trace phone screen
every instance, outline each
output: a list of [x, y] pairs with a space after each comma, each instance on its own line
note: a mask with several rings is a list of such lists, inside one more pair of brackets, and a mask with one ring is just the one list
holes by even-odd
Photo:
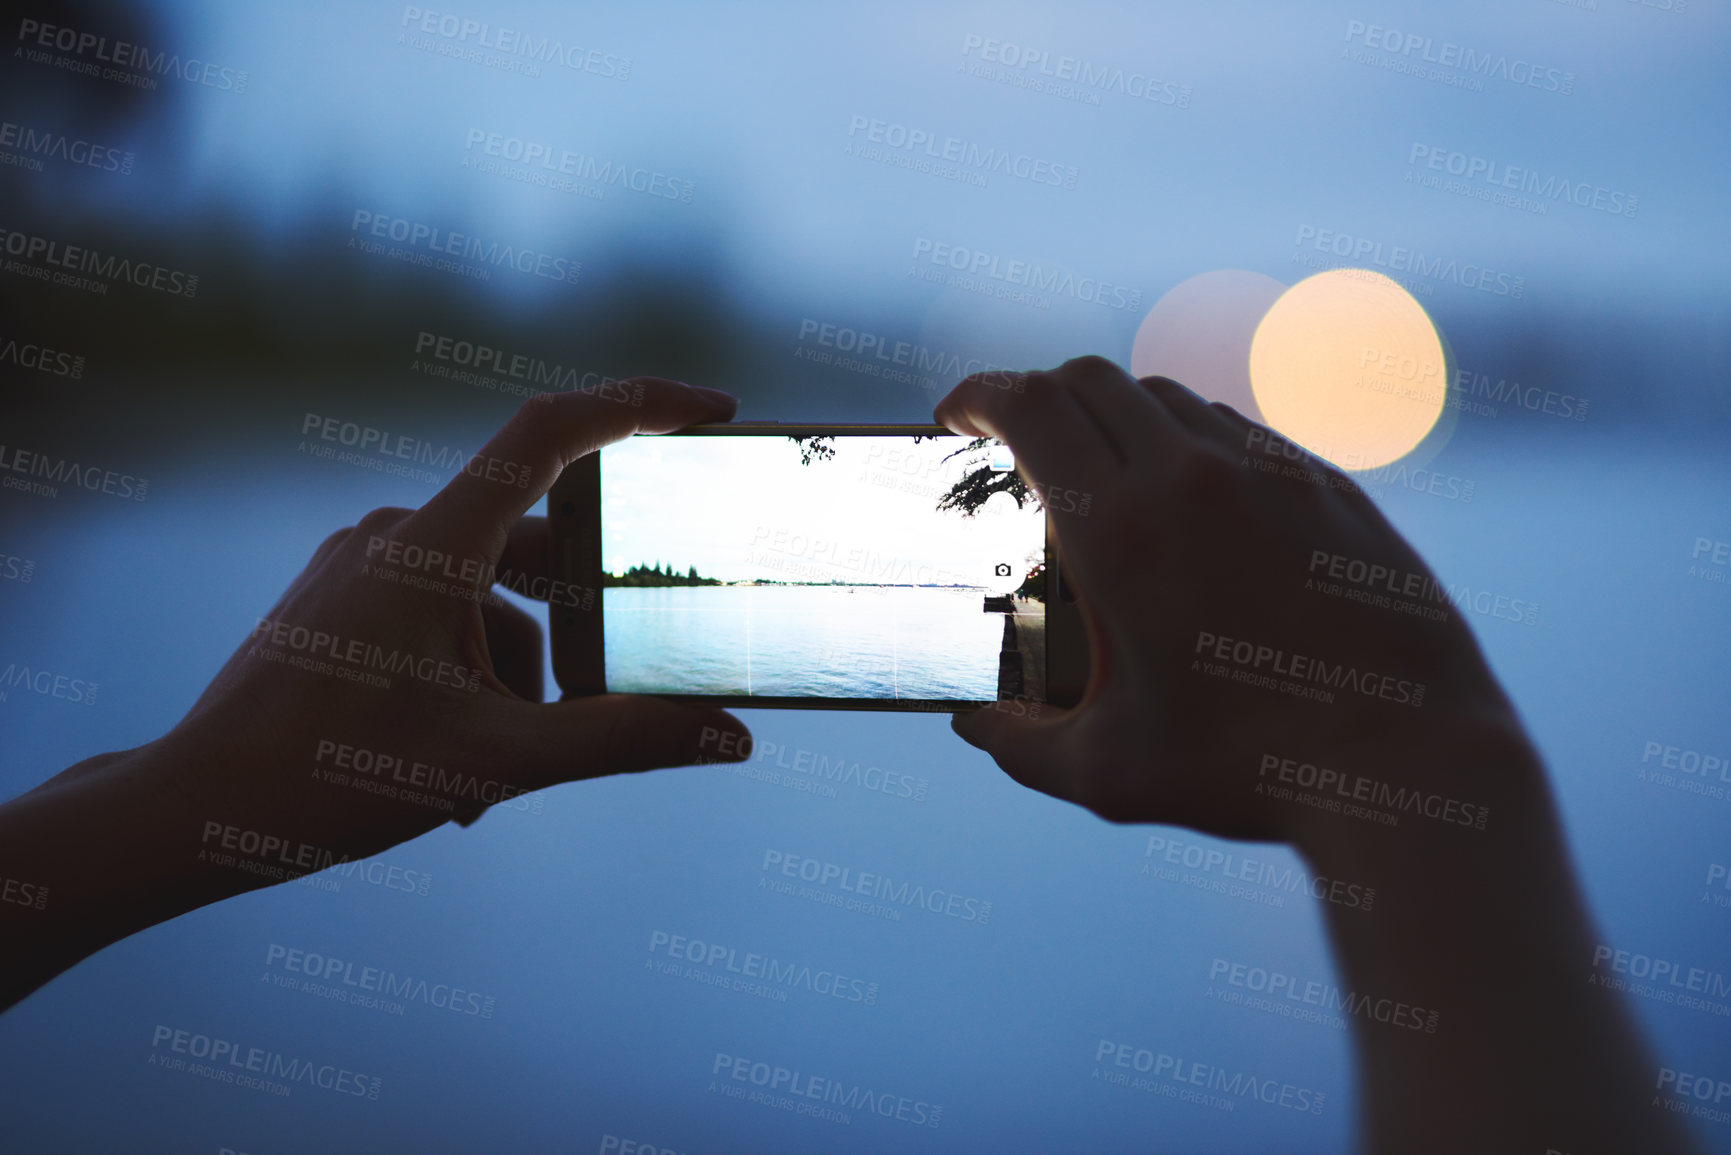
[[638, 436], [602, 449], [600, 457], [602, 587], [605, 680], [608, 691], [765, 697], [974, 701], [1044, 696], [1045, 514], [1015, 472], [1007, 447], [953, 436], [754, 434]]

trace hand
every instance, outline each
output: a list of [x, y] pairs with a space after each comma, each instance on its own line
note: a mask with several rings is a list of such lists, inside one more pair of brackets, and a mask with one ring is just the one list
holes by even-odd
[[[1319, 812], [1259, 793], [1271, 758], [1418, 787], [1457, 773], [1449, 756], [1466, 741], [1491, 742], [1498, 751], [1526, 750], [1517, 719], [1467, 630], [1421, 560], [1350, 479], [1225, 406], [1208, 403], [1165, 377], [1135, 380], [1107, 360], [1086, 356], [1050, 372], [981, 374], [964, 380], [936, 407], [935, 419], [962, 435], [996, 437], [1011, 446], [1024, 479], [1042, 495], [1051, 487], [1079, 491], [1093, 500], [1056, 503], [1050, 511], [1065, 573], [1082, 611], [1093, 656], [1089, 686], [1077, 707], [1025, 718], [989, 708], [953, 719], [958, 734], [990, 753], [1015, 780], [1116, 821], [1177, 823], [1220, 836], [1305, 842]], [[1385, 595], [1391, 582], [1427, 615], [1368, 605], [1315, 587]]]
[[[180, 723], [153, 743], [87, 760], [0, 806], [0, 875], [29, 881], [48, 901], [39, 909], [0, 907], [0, 1011], [108, 943], [212, 901], [381, 851], [451, 820], [471, 823], [487, 806], [554, 783], [694, 762], [749, 749], [746, 730], [729, 714], [649, 698], [609, 695], [542, 704], [543, 638], [534, 620], [490, 591], [497, 575], [515, 590], [562, 599], [574, 592], [548, 582], [546, 520], [523, 517], [571, 461], [636, 432], [667, 432], [695, 422], [730, 420], [737, 403], [725, 393], [640, 377], [609, 393], [544, 394], [532, 400], [421, 510], [378, 509], [329, 537]], [[601, 591], [586, 591], [599, 614]]]
[[[957, 433], [1003, 439], [1035, 492], [1080, 491], [1047, 504], [1060, 551], [1060, 580], [1075, 591], [1093, 653], [1088, 687], [1075, 709], [1021, 716], [988, 708], [952, 719], [956, 731], [1025, 785], [1080, 804], [1111, 821], [1173, 823], [1223, 837], [1292, 842], [1318, 878], [1374, 887], [1376, 909], [1319, 903], [1347, 990], [1380, 992], [1436, 1014], [1435, 1036], [1353, 1017], [1365, 1151], [1604, 1150], [1679, 1153], [1691, 1150], [1676, 1121], [1646, 1106], [1653, 1063], [1625, 1006], [1567, 978], [1585, 966], [1596, 938], [1572, 874], [1543, 769], [1471, 636], [1422, 562], [1350, 480], [1266, 430], [1162, 377], [1135, 380], [1104, 359], [1083, 357], [1048, 373], [971, 376], [937, 405], [936, 418]], [[1277, 793], [1286, 763], [1353, 782], [1490, 807], [1490, 826], [1467, 828], [1404, 813], [1392, 828]], [[1412, 609], [1446, 609], [1444, 620], [1343, 596], [1385, 593], [1390, 582]], [[1312, 802], [1340, 801], [1315, 779], [1295, 785]]]
[[[652, 378], [624, 382], [641, 406], [583, 393], [546, 394], [529, 401], [457, 476], [419, 510], [377, 509], [329, 537], [177, 727], [157, 743], [147, 763], [162, 769], [197, 822], [199, 846], [215, 851], [234, 828], [286, 840], [279, 862], [310, 846], [315, 854], [362, 858], [454, 819], [468, 824], [489, 804], [560, 782], [695, 762], [707, 727], [710, 751], [737, 748], [717, 733], [746, 734], [731, 715], [645, 697], [609, 695], [542, 704], [543, 640], [536, 620], [490, 591], [497, 572], [511, 575], [510, 588], [547, 592], [547, 522], [523, 517], [571, 461], [627, 436], [731, 418], [737, 402], [725, 394]], [[599, 614], [601, 592], [588, 591]]]

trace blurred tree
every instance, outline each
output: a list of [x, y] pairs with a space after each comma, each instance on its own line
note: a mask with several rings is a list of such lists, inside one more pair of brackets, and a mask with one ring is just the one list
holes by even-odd
[[789, 435], [789, 439], [800, 447], [802, 465], [810, 465], [813, 460], [831, 460], [835, 455], [834, 436], [816, 435], [809, 437], [801, 437]]
[[653, 567], [634, 565], [621, 574], [603, 573], [601, 584], [605, 587], [628, 587], [711, 586], [724, 584], [718, 579], [703, 577], [697, 573], [695, 566], [691, 566], [686, 573], [681, 574], [670, 564], [665, 567], [658, 560]]
[[968, 461], [969, 469], [938, 502], [936, 507], [939, 511], [960, 510], [964, 517], [971, 517], [996, 493], [1008, 493], [1015, 499], [1019, 510], [1035, 499], [1016, 470], [994, 470], [990, 468], [990, 451], [995, 439], [982, 437], [971, 441], [965, 446], [947, 455], [944, 460], [967, 454], [979, 454], [978, 461]]

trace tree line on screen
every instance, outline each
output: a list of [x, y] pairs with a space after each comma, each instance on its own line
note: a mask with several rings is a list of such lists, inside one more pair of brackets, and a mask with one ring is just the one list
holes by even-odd
[[603, 573], [603, 585], [607, 587], [669, 587], [712, 586], [724, 584], [718, 579], [700, 576], [693, 565], [684, 573], [680, 573], [670, 565], [664, 567], [658, 560], [653, 566], [633, 565], [620, 575]]

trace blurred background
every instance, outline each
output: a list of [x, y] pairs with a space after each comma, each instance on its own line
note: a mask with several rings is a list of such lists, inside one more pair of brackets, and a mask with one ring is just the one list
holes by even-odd
[[[0, 495], [0, 668], [48, 670], [98, 687], [86, 703], [0, 686], [0, 796], [15, 795], [79, 759], [152, 740], [173, 724], [323, 538], [377, 505], [420, 505], [452, 472], [387, 473], [382, 457], [322, 458], [305, 431], [329, 418], [469, 454], [533, 391], [651, 372], [735, 392], [743, 419], [921, 421], [958, 377], [983, 367], [1043, 367], [1086, 352], [1211, 387], [1209, 362], [1157, 310], [1223, 300], [1222, 396], [1257, 318], [1281, 289], [1334, 266], [1387, 273], [1422, 307], [1448, 356], [1446, 408], [1426, 441], [1366, 485], [1449, 585], [1546, 754], [1605, 945], [1711, 974], [1705, 1004], [1633, 1000], [1665, 1066], [1731, 1080], [1731, 726], [1725, 706], [1731, 655], [1731, 293], [1726, 276], [1730, 11], [1716, 0], [1142, 4], [738, 4], [26, 3], [7, 24], [0, 79], [0, 444], [123, 478], [104, 492], [7, 473]], [[1176, 828], [1120, 828], [1018, 788], [932, 716], [752, 711], [754, 760], [561, 787], [405, 845], [368, 864], [209, 907], [105, 950], [0, 1019], [0, 1147], [49, 1151], [665, 1151], [1342, 1151], [1356, 1110], [1346, 1030], [1231, 1001], [1220, 962], [1333, 984], [1316, 899], [1276, 886], [1217, 889], [1243, 861], [1297, 869], [1284, 848], [1219, 843]], [[153, 1032], [166, 1025], [376, 1077], [376, 1098], [298, 1086], [287, 1096], [152, 1066]], [[1190, 1102], [1097, 1078], [1106, 1041], [1310, 1090], [1321, 1110]], [[767, 886], [796, 855], [963, 897], [955, 913], [850, 910]], [[735, 1059], [834, 1080], [910, 1109], [823, 1119], [725, 1093]], [[466, 993], [456, 1011], [425, 992], [374, 1007], [283, 984], [292, 951]], [[733, 985], [747, 955], [775, 960], [780, 981]], [[1731, 1152], [1731, 1125], [1704, 1121], [1709, 1149]]]

